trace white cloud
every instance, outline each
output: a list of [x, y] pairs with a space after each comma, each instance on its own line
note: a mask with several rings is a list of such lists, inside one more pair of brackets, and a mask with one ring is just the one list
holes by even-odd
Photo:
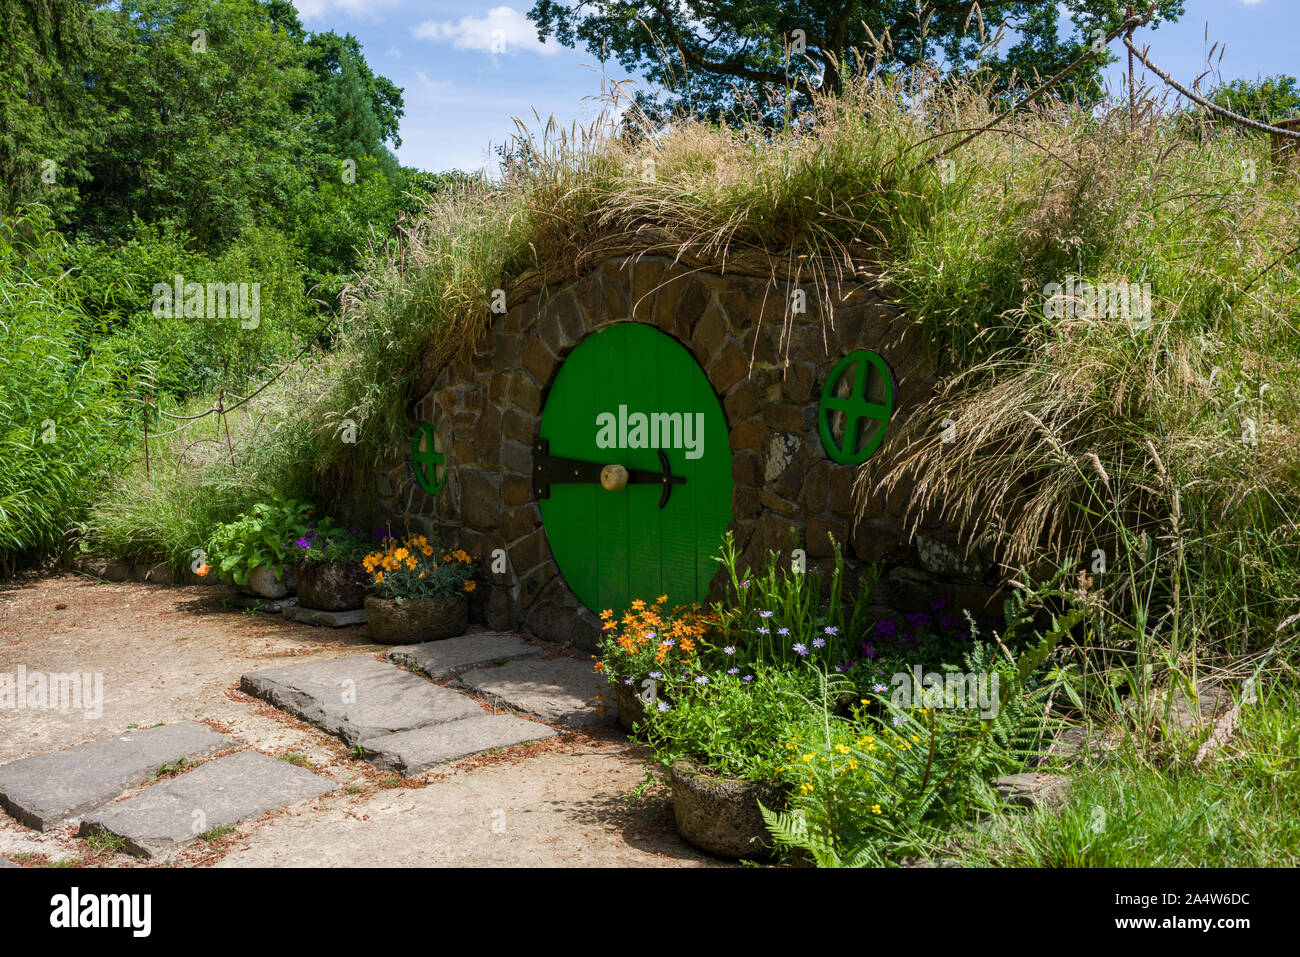
[[397, 5], [401, 0], [294, 0], [294, 4], [303, 21], [317, 19], [332, 13], [343, 13], [353, 18], [373, 14], [376, 8]]
[[391, 46], [385, 53], [385, 57], [401, 58], [401, 52], [399, 48], [395, 46]]
[[538, 40], [536, 26], [522, 14], [507, 5], [492, 9], [483, 17], [466, 16], [454, 23], [447, 21], [424, 21], [411, 30], [415, 38], [439, 41], [451, 40], [456, 49], [477, 50], [494, 54], [502, 54], [522, 49], [553, 56], [561, 47], [553, 41], [543, 43]]
[[449, 89], [451, 85], [451, 80], [441, 80], [437, 81], [431, 80], [425, 71], [420, 70], [416, 73], [417, 78], [425, 89], [435, 89], [442, 90]]

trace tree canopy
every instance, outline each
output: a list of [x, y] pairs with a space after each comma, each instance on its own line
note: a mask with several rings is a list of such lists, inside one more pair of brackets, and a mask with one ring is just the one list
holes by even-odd
[[[850, 71], [868, 69], [897, 72], [930, 60], [956, 72], [983, 65], [1004, 89], [1016, 77], [1051, 76], [1083, 53], [1092, 44], [1095, 29], [1108, 31], [1123, 21], [1126, 4], [1120, 0], [988, 0], [980, 5], [967, 0], [931, 0], [922, 7], [916, 0], [536, 0], [528, 15], [537, 25], [540, 38], [552, 37], [570, 48], [582, 44], [597, 57], [614, 56], [625, 69], [639, 73], [666, 91], [660, 94], [638, 93], [640, 103], [653, 111], [684, 105], [720, 118], [733, 112], [738, 98], [767, 102], [789, 84], [796, 96], [807, 96], [816, 88], [838, 93]], [[1095, 98], [1100, 91], [1099, 72], [1109, 53], [1072, 76], [1073, 92], [1085, 100]], [[1177, 19], [1183, 12], [1183, 0], [1159, 0], [1152, 26]], [[992, 48], [985, 44], [1004, 30], [1004, 39]], [[787, 47], [797, 48], [787, 67]], [[1068, 31], [1060, 12], [1069, 12]]]

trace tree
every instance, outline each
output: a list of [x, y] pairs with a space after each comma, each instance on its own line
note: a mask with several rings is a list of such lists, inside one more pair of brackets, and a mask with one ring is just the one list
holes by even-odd
[[1300, 88], [1295, 77], [1281, 74], [1254, 81], [1238, 79], [1218, 87], [1207, 97], [1217, 105], [1264, 123], [1273, 123], [1300, 115]]
[[96, 103], [84, 96], [83, 76], [94, 41], [89, 0], [0, 0], [0, 213], [9, 214], [25, 202], [38, 201], [52, 208], [59, 222], [69, 218], [79, 196], [76, 183], [87, 179], [86, 154], [98, 136]]
[[94, 180], [85, 188], [80, 227], [100, 236], [125, 236], [135, 213], [145, 221], [172, 219], [185, 227], [203, 250], [219, 250], [251, 223], [282, 225], [285, 212], [306, 181], [306, 122], [291, 109], [291, 99], [309, 83], [300, 40], [269, 18], [267, 8], [255, 0], [121, 0], [113, 7], [97, 11], [96, 20], [101, 36], [86, 97], [103, 104], [103, 143], [87, 165]]
[[[789, 84], [804, 99], [816, 88], [838, 94], [852, 72], [868, 69], [897, 72], [927, 61], [939, 62], [950, 72], [981, 65], [993, 72], [1003, 90], [1016, 78], [1053, 75], [1084, 52], [1092, 42], [1094, 28], [1108, 31], [1123, 21], [1126, 4], [1120, 0], [986, 0], [976, 13], [970, 0], [930, 0], [921, 11], [916, 0], [537, 0], [527, 16], [537, 24], [539, 38], [553, 37], [568, 47], [583, 43], [595, 56], [614, 55], [622, 66], [669, 90], [664, 96], [637, 94], [641, 104], [655, 110], [684, 105], [716, 118], [735, 112], [738, 98], [768, 102]], [[1072, 76], [1072, 92], [1088, 100], [1100, 94], [1099, 70], [1111, 57], [1107, 53]], [[1183, 12], [1183, 0], [1160, 0], [1152, 25], [1177, 19]], [[786, 48], [796, 29], [803, 31], [804, 53], [792, 57], [787, 71]], [[1063, 40], [1060, 35], [1062, 9], [1070, 14], [1073, 29]], [[995, 49], [983, 49], [984, 42], [1005, 28], [1006, 36]], [[876, 62], [877, 42], [884, 45]]]

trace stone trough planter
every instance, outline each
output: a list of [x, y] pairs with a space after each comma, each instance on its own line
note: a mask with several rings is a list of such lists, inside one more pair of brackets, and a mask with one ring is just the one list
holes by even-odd
[[364, 568], [359, 561], [349, 562], [306, 562], [301, 565], [298, 576], [298, 596], [300, 605], [306, 608], [330, 612], [339, 612], [360, 609], [364, 606], [369, 580]]
[[[297, 586], [297, 566], [290, 565], [281, 567], [259, 566], [250, 572], [248, 584], [237, 589], [245, 594], [268, 599], [280, 599], [294, 593]], [[282, 571], [280, 577], [276, 577], [276, 570]]]
[[367, 596], [364, 605], [371, 636], [375, 642], [383, 644], [412, 644], [446, 639], [464, 634], [468, 627], [468, 599], [464, 593], [447, 596], [425, 597], [405, 600], [400, 604], [393, 600]]
[[[632, 733], [634, 723], [644, 722], [647, 715], [647, 707], [654, 707], [645, 703], [640, 696], [643, 691], [640, 679], [631, 686], [627, 686], [621, 681], [615, 682], [615, 692], [619, 713], [619, 723], [625, 732]], [[661, 687], [656, 687], [656, 700], [669, 700]]]
[[772, 841], [759, 808], [759, 801], [772, 811], [785, 808], [785, 790], [775, 783], [716, 776], [699, 768], [688, 759], [682, 758], [673, 763], [668, 773], [677, 828], [682, 837], [697, 848], [718, 856], [733, 859], [763, 859], [771, 856]]

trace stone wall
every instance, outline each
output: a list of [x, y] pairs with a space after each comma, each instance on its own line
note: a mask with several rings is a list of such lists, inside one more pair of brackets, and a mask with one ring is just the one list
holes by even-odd
[[[897, 489], [888, 500], [870, 496], [855, 510], [854, 482], [860, 469], [867, 483], [887, 452], [884, 448], [859, 469], [833, 463], [822, 448], [816, 421], [819, 392], [836, 362], [855, 349], [871, 349], [887, 360], [898, 387], [890, 435], [933, 387], [934, 360], [920, 330], [864, 284], [833, 289], [830, 323], [823, 323], [821, 299], [809, 283], [806, 314], [788, 316], [791, 287], [768, 279], [694, 270], [661, 256], [616, 256], [566, 284], [527, 299], [495, 318], [472, 356], [461, 356], [435, 374], [432, 386], [413, 406], [417, 419], [434, 424], [447, 459], [447, 486], [436, 496], [426, 495], [415, 483], [408, 456], [361, 491], [357, 520], [423, 532], [484, 558], [484, 575], [493, 585], [476, 591], [474, 613], [495, 628], [523, 627], [544, 638], [593, 647], [600, 623], [569, 591], [550, 556], [531, 482], [532, 450], [546, 393], [566, 355], [589, 333], [628, 319], [652, 324], [690, 348], [722, 402], [731, 438], [733, 489], [731, 530], [747, 564], [760, 565], [767, 550], [805, 549], [810, 565], [830, 565], [830, 535], [842, 543], [854, 574], [866, 563], [881, 562], [886, 570], [876, 593], [881, 615], [898, 615], [929, 605], [936, 597], [981, 614], [993, 594], [986, 555], [969, 555], [952, 533], [927, 522], [911, 537], [901, 527], [907, 488]], [[500, 547], [510, 558], [507, 574], [488, 574], [489, 555]]]

